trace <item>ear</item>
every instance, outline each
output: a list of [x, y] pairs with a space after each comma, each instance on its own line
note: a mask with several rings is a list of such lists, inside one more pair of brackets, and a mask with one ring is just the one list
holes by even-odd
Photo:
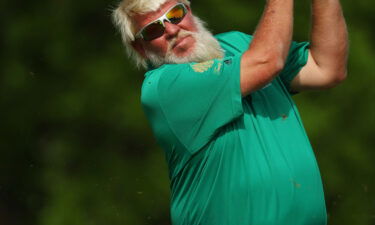
[[144, 48], [140, 40], [138, 39], [137, 39], [131, 43], [132, 47], [144, 58], [146, 58], [146, 56]]

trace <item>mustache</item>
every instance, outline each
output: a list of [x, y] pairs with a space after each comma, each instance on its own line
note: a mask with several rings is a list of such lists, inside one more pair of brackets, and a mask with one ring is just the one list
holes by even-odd
[[185, 30], [180, 30], [178, 34], [172, 39], [169, 41], [168, 46], [168, 53], [176, 44], [177, 40], [178, 40], [187, 36], [192, 35], [194, 37], [196, 33], [194, 32], [189, 31]]

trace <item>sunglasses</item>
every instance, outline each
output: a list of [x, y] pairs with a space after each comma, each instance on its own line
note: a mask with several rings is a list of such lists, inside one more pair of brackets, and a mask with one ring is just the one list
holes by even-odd
[[164, 34], [165, 30], [165, 26], [164, 21], [166, 21], [173, 24], [177, 24], [181, 22], [187, 13], [187, 9], [185, 5], [182, 3], [178, 3], [167, 11], [166, 13], [159, 18], [143, 27], [135, 36], [137, 38], [141, 38], [146, 41], [150, 41], [162, 36]]

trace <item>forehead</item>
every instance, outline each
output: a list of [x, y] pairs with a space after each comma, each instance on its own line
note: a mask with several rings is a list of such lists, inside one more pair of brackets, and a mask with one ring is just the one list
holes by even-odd
[[157, 19], [162, 16], [165, 12], [176, 4], [179, 3], [175, 0], [170, 0], [172, 1], [168, 1], [161, 5], [158, 10], [141, 14], [136, 14], [132, 17], [136, 28], [137, 30], [141, 28], [151, 22]]

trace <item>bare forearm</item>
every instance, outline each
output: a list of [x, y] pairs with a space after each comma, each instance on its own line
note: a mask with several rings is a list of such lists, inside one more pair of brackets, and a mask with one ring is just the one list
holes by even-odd
[[252, 42], [248, 49], [243, 55], [241, 63], [241, 90], [244, 96], [245, 95], [262, 87], [272, 80], [284, 66], [288, 53], [290, 47], [293, 29], [293, 0], [269, 0], [266, 5], [263, 15], [254, 34]]
[[339, 0], [313, 0], [312, 9], [312, 18], [313, 20], [311, 36], [311, 54], [318, 66], [328, 74], [336, 76], [340, 79], [346, 77], [346, 69], [348, 53], [348, 35], [345, 21]]
[[285, 61], [286, 57], [287, 57], [292, 37], [293, 29], [293, 0], [271, 0], [268, 1], [263, 15], [260, 21], [256, 30], [251, 44], [249, 50], [254, 52], [254, 54], [261, 52], [267, 52], [279, 57]]

